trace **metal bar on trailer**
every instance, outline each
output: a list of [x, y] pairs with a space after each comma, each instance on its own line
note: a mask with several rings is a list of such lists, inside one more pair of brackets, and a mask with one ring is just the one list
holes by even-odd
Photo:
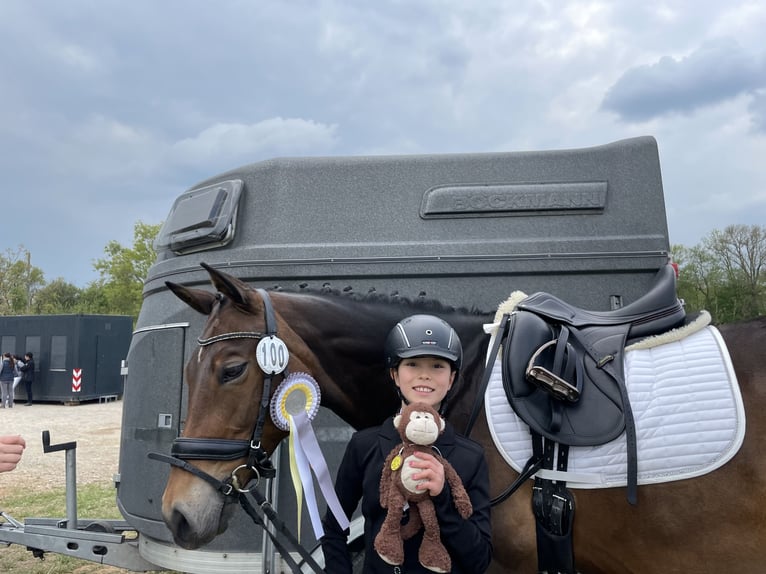
[[[3, 517], [9, 522], [0, 525], [0, 543], [21, 545], [27, 547], [38, 555], [42, 552], [51, 552], [102, 564], [124, 568], [138, 572], [158, 570], [158, 566], [140, 557], [138, 539], [129, 539], [120, 533], [87, 531], [32, 524], [19, 526], [19, 523], [3, 513]], [[113, 523], [116, 530], [124, 525], [125, 521], [99, 521], [108, 524]], [[65, 521], [54, 519], [41, 519], [60, 523]]]

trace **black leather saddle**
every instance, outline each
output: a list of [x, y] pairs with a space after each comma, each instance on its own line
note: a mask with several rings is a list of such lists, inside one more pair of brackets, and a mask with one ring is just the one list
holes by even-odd
[[510, 316], [503, 347], [503, 382], [507, 397], [518, 416], [540, 435], [560, 443], [572, 446], [590, 446], [603, 444], [619, 436], [626, 427], [626, 417], [631, 415], [624, 379], [622, 359], [626, 341], [661, 333], [684, 323], [685, 311], [676, 294], [674, 269], [669, 265], [658, 271], [653, 288], [638, 300], [620, 309], [604, 312], [590, 311], [578, 308], [551, 294], [539, 292], [524, 299]]

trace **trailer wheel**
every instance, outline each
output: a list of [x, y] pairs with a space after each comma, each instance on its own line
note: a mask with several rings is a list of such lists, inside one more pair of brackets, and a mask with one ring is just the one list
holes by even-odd
[[95, 520], [91, 522], [84, 527], [85, 531], [108, 533], [114, 534], [116, 531], [112, 525], [108, 522]]

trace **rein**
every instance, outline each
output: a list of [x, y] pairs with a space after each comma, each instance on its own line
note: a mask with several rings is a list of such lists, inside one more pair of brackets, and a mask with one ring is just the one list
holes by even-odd
[[[153, 452], [146, 455], [151, 459], [166, 463], [186, 471], [207, 482], [221, 495], [236, 497], [243, 508], [256, 524], [261, 525], [293, 572], [300, 572], [300, 568], [291, 557], [290, 553], [267, 526], [247, 496], [252, 496], [261, 510], [278, 532], [283, 535], [302, 557], [304, 561], [316, 573], [324, 572], [308, 552], [299, 543], [265, 497], [255, 488], [262, 478], [272, 478], [276, 476], [276, 470], [261, 443], [262, 432], [269, 412], [271, 389], [273, 376], [287, 371], [267, 371], [259, 360], [264, 376], [258, 417], [250, 440], [213, 438], [179, 437], [172, 442], [170, 455]], [[276, 336], [276, 318], [271, 300], [267, 292], [262, 289], [256, 289], [264, 303], [265, 332], [230, 332], [196, 340], [201, 348], [222, 341], [237, 339], [262, 339]], [[225, 480], [220, 480], [191, 464], [186, 460], [234, 460], [247, 456], [247, 462], [236, 467]], [[237, 473], [243, 470], [250, 470], [255, 473], [255, 478], [248, 484], [241, 483]]]

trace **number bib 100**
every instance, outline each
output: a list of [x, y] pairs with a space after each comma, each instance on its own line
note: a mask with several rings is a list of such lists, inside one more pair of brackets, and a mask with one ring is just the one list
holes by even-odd
[[261, 369], [267, 374], [278, 374], [284, 371], [287, 366], [289, 358], [289, 353], [286, 344], [279, 338], [275, 336], [271, 336], [260, 340], [256, 348], [257, 361]]

